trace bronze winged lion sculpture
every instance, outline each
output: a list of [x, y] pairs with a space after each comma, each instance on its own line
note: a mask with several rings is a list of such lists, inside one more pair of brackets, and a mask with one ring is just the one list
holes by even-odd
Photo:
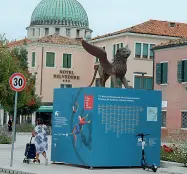
[[125, 88], [128, 88], [128, 84], [127, 80], [125, 76], [127, 71], [127, 60], [131, 53], [130, 49], [127, 46], [123, 48], [118, 49], [116, 55], [115, 55], [112, 63], [111, 64], [107, 58], [107, 54], [106, 51], [85, 41], [86, 40], [81, 39], [82, 45], [85, 50], [92, 55], [98, 58], [100, 63], [100, 64], [95, 66], [95, 71], [94, 76], [90, 85], [88, 86], [91, 87], [95, 79], [97, 72], [98, 71], [99, 71], [100, 81], [99, 80], [100, 84], [101, 87], [105, 87], [105, 84], [110, 75], [115, 88], [118, 88], [117, 79], [118, 79], [121, 81]]

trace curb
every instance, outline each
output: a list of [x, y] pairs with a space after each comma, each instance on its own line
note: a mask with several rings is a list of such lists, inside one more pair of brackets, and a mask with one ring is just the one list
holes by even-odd
[[9, 169], [0, 167], [0, 172], [12, 174], [34, 174], [36, 173], [25, 172], [12, 169]]
[[183, 164], [181, 163], [172, 162], [166, 161], [161, 161], [160, 163], [160, 167], [163, 168], [167, 168], [175, 166], [178, 167], [183, 167]]
[[160, 170], [161, 173], [174, 174], [183, 174], [185, 173], [176, 172], [178, 173], [174, 172], [171, 172], [163, 170]]
[[32, 132], [16, 132], [17, 135], [30, 135], [31, 137]]

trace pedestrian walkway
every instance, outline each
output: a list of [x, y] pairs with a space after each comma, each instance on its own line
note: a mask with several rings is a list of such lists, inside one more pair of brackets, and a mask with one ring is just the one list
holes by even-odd
[[[51, 164], [51, 162], [50, 161], [48, 166], [44, 166], [44, 160], [41, 155], [41, 163], [40, 165], [32, 164], [24, 164], [23, 162], [25, 146], [30, 140], [30, 134], [19, 134], [18, 133], [17, 138], [15, 145], [14, 159], [13, 168], [10, 168], [11, 145], [0, 145], [0, 169], [4, 168], [5, 169], [10, 169], [30, 174], [72, 174], [76, 173], [87, 174], [93, 174], [91, 173], [98, 174], [146, 174], [147, 172], [142, 170], [142, 169], [95, 169], [92, 170], [79, 167], [65, 165], [59, 164]], [[158, 174], [165, 173], [186, 174], [187, 174], [187, 168], [175, 167], [171, 167], [163, 169], [165, 168], [158, 169]], [[50, 160], [50, 152], [51, 146], [50, 148], [51, 141], [51, 137], [49, 137], [49, 149], [48, 156]]]

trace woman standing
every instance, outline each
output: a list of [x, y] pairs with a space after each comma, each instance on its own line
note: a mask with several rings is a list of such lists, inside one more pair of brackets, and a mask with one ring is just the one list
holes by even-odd
[[33, 135], [34, 137], [35, 135], [35, 139], [36, 155], [36, 163], [39, 164], [39, 155], [42, 154], [44, 156], [45, 160], [45, 164], [46, 166], [48, 164], [48, 160], [46, 152], [47, 152], [48, 148], [48, 142], [47, 131], [47, 127], [48, 126], [44, 125], [43, 120], [39, 119], [37, 121], [37, 125], [34, 130]]

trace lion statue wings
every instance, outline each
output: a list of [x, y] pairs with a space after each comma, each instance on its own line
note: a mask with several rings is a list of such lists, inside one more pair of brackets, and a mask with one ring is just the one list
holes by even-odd
[[118, 49], [116, 54], [114, 57], [113, 62], [110, 63], [108, 59], [107, 60], [107, 55], [106, 51], [100, 48], [89, 43], [82, 39], [82, 45], [85, 50], [90, 54], [98, 58], [100, 63], [100, 64], [95, 66], [95, 71], [94, 76], [90, 85], [88, 86], [91, 87], [95, 79], [98, 70], [100, 78], [100, 80], [99, 82], [101, 87], [105, 87], [105, 84], [110, 75], [115, 88], [118, 88], [117, 79], [118, 79], [121, 81], [125, 88], [128, 88], [128, 84], [127, 80], [125, 76], [127, 71], [127, 60], [131, 53], [130, 49], [127, 46], [123, 48]]

